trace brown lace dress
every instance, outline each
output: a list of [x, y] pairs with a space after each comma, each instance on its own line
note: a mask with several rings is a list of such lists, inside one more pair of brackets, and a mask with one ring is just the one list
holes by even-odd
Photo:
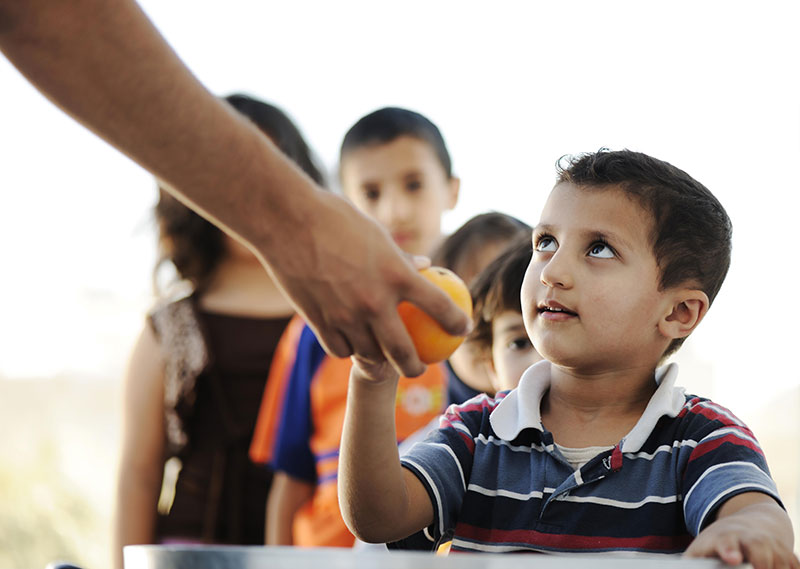
[[165, 381], [165, 423], [167, 438], [167, 458], [178, 457], [181, 465], [174, 488], [174, 497], [168, 510], [159, 513], [154, 543], [191, 542], [250, 545], [264, 543], [266, 499], [273, 474], [266, 466], [253, 464], [248, 457], [248, 450], [274, 350], [289, 318], [267, 319], [199, 312], [195, 298], [189, 297], [166, 305], [152, 313], [150, 319], [166, 358]]

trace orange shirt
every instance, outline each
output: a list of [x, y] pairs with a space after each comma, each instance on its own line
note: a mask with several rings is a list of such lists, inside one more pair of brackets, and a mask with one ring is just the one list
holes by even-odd
[[[261, 409], [267, 417], [258, 417], [262, 432], [251, 447], [251, 457], [270, 457], [274, 469], [316, 484], [313, 496], [296, 515], [293, 526], [294, 544], [302, 546], [353, 546], [354, 538], [345, 525], [339, 510], [337, 491], [337, 479], [339, 448], [344, 419], [351, 362], [349, 358], [334, 358], [326, 355], [308, 326], [298, 334], [289, 325], [287, 343], [296, 342], [295, 357], [282, 360], [283, 365], [273, 365]], [[430, 365], [424, 374], [415, 378], [400, 378], [395, 411], [398, 442], [425, 426], [445, 408], [447, 374], [445, 365]], [[273, 416], [278, 408], [280, 417]]]

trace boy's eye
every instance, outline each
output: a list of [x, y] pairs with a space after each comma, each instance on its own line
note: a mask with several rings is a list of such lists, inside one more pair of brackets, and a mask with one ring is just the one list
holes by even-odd
[[556, 243], [554, 238], [545, 235], [538, 238], [535, 243], [535, 250], [538, 252], [554, 252], [556, 249]]
[[369, 201], [375, 201], [379, 199], [380, 195], [380, 191], [377, 187], [371, 186], [364, 186], [364, 197]]
[[529, 338], [526, 336], [520, 336], [514, 338], [507, 343], [507, 348], [512, 351], [519, 351], [533, 348]]
[[410, 191], [415, 191], [419, 190], [422, 186], [422, 182], [419, 180], [410, 180], [406, 182], [406, 189]]
[[590, 247], [589, 252], [589, 256], [597, 258], [613, 258], [615, 255], [614, 251], [607, 243], [601, 242], [596, 242]]

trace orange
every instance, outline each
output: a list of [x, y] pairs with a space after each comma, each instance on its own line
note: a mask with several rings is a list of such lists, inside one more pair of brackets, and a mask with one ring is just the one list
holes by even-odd
[[[439, 362], [448, 358], [463, 341], [464, 337], [451, 335], [444, 331], [438, 323], [426, 313], [415, 305], [404, 300], [398, 306], [398, 311], [410, 335], [421, 361], [427, 364]], [[454, 273], [446, 268], [436, 266], [421, 270], [420, 274], [445, 291], [460, 309], [467, 313], [471, 318], [472, 310], [472, 302], [470, 293], [465, 283]]]

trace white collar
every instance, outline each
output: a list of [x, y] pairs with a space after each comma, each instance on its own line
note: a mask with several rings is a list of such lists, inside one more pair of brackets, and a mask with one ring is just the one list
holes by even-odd
[[[543, 359], [525, 371], [517, 388], [511, 391], [497, 406], [490, 415], [490, 423], [495, 433], [503, 440], [510, 441], [516, 438], [523, 429], [532, 428], [543, 431], [540, 411], [541, 401], [550, 384], [552, 363]], [[649, 436], [661, 416], [676, 417], [685, 403], [684, 388], [675, 386], [679, 367], [674, 362], [656, 369], [655, 376], [658, 387], [639, 420], [622, 442], [622, 452], [637, 452]]]

